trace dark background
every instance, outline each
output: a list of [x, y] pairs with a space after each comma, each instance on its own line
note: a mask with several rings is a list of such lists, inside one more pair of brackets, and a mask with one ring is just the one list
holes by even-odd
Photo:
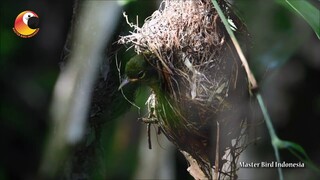
[[[1, 141], [0, 156], [0, 179], [16, 179], [31, 178], [35, 176], [43, 151], [45, 142], [45, 138], [48, 132], [48, 111], [54, 84], [59, 73], [59, 66], [60, 57], [67, 34], [71, 19], [72, 13], [72, 1], [8, 1], [1, 1], [1, 8], [1, 87], [2, 91], [1, 96], [1, 114], [0, 137]], [[40, 29], [37, 35], [29, 39], [23, 39], [15, 35], [12, 30], [16, 16], [21, 12], [26, 10], [31, 10], [38, 14], [40, 18]]]
[[[1, 86], [0, 125], [0, 179], [31, 179], [35, 178], [40, 164], [50, 127], [49, 108], [55, 83], [60, 72], [59, 65], [61, 61], [61, 56], [71, 23], [73, 5], [73, 1], [50, 1], [29, 0], [25, 1], [1, 1], [0, 28], [1, 41], [0, 82]], [[305, 148], [311, 159], [319, 166], [320, 162], [320, 133], [319, 129], [320, 125], [320, 42], [304, 20], [275, 3], [263, 1], [237, 0], [236, 4], [237, 10], [246, 23], [251, 34], [253, 43], [248, 57], [252, 68], [260, 83], [260, 89], [269, 109], [270, 114], [280, 138], [296, 142]], [[103, 139], [106, 148], [104, 157], [113, 159], [102, 163], [105, 167], [98, 167], [108, 169], [97, 179], [133, 178], [137, 168], [138, 154], [137, 147], [139, 143], [140, 131], [145, 132], [145, 125], [139, 123], [135, 120], [138, 116], [135, 109], [130, 116], [119, 116], [127, 119], [119, 118], [111, 120], [104, 116], [106, 123], [103, 127], [108, 129], [108, 137]], [[40, 16], [40, 29], [37, 35], [29, 39], [23, 39], [17, 36], [12, 30], [15, 17], [24, 10], [32, 10]], [[266, 161], [274, 159], [273, 152], [265, 125], [258, 114], [256, 122], [261, 122], [257, 129], [257, 136], [262, 138], [249, 150], [254, 152], [253, 161]], [[138, 14], [140, 23], [158, 7], [155, 1], [140, 0], [129, 4], [126, 8], [127, 14], [131, 15], [133, 22]], [[307, 179], [316, 178], [316, 174], [306, 168], [301, 170], [285, 169], [285, 177], [299, 179], [297, 172], [304, 175]], [[177, 161], [176, 179], [188, 177], [186, 170], [186, 162], [176, 153], [176, 158], [172, 161]], [[115, 41], [120, 34], [126, 34], [129, 28], [122, 17], [120, 23], [113, 25], [118, 27], [114, 37]], [[281, 150], [281, 159], [290, 162], [300, 161], [286, 150]], [[269, 176], [257, 176], [260, 177], [277, 177], [276, 169], [267, 170]], [[255, 174], [254, 169], [247, 169], [243, 177], [251, 177], [246, 174]], [[155, 139], [153, 146], [158, 146]], [[110, 53], [106, 49], [106, 54]], [[263, 174], [264, 170], [259, 170]]]

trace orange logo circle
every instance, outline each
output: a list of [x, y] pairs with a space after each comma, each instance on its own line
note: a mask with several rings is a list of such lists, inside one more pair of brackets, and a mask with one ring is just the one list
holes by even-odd
[[34, 36], [39, 30], [39, 18], [37, 14], [32, 11], [27, 10], [22, 12], [16, 17], [14, 25], [13, 30], [17, 35], [23, 38], [29, 38]]

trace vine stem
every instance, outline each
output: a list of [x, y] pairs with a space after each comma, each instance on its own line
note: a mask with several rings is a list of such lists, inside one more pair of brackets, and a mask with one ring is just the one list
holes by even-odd
[[[265, 105], [262, 97], [260, 93], [257, 93], [256, 96], [257, 99], [264, 118], [266, 123], [269, 134], [271, 138], [272, 144], [275, 154], [275, 155], [277, 162], [280, 162], [280, 156], [278, 148], [279, 143], [281, 143], [281, 141], [276, 134], [272, 124], [271, 119], [268, 113], [267, 109]], [[283, 180], [283, 175], [282, 168], [280, 167], [277, 168], [279, 175], [279, 179], [282, 180]]]

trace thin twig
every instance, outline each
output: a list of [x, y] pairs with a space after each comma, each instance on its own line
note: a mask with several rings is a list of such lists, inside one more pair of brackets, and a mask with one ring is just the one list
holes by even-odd
[[219, 153], [220, 133], [220, 128], [218, 120], [217, 123], [217, 131], [216, 146], [216, 150], [215, 165], [215, 171], [214, 180], [218, 180], [219, 170], [219, 157], [220, 157]]

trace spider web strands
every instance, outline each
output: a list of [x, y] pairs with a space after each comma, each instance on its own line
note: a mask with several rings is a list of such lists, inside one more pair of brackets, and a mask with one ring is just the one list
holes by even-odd
[[75, 146], [85, 136], [86, 119], [88, 115], [91, 96], [99, 65], [103, 57], [103, 53], [105, 46], [110, 40], [116, 26], [109, 26], [117, 23], [122, 7], [116, 1], [105, 1], [101, 2], [93, 1], [84, 1], [79, 16], [82, 22], [75, 28], [72, 51], [71, 52], [69, 62], [59, 76], [54, 89], [50, 115], [52, 122], [52, 129], [49, 135], [48, 140], [40, 167], [39, 172], [43, 179], [55, 179], [63, 163], [67, 158], [71, 148]]
[[[258, 86], [257, 82], [252, 72], [249, 67], [248, 63], [240, 46], [233, 32], [232, 31], [230, 26], [217, 1], [216, 0], [212, 0], [212, 2], [220, 17], [228, 33], [231, 38], [234, 45], [241, 60], [246, 71], [249, 81], [251, 90], [255, 90], [259, 87]], [[263, 112], [263, 115], [268, 127], [269, 133], [272, 139], [273, 142], [275, 137], [276, 138], [277, 138], [276, 134], [273, 128], [271, 120], [268, 113], [267, 112], [262, 99], [261, 95], [257, 92], [256, 97], [258, 100], [260, 107]], [[272, 143], [277, 161], [280, 162], [280, 157], [278, 149], [275, 145], [276, 144]], [[281, 167], [278, 167], [279, 179], [283, 180], [283, 173]]]
[[212, 0], [212, 2], [220, 17], [234, 45], [240, 58], [245, 69], [249, 80], [251, 90], [254, 90], [258, 88], [258, 85], [256, 80], [251, 70], [250, 69], [248, 62], [245, 57], [243, 52], [229, 24], [227, 19], [224, 15], [217, 1], [216, 0]]

